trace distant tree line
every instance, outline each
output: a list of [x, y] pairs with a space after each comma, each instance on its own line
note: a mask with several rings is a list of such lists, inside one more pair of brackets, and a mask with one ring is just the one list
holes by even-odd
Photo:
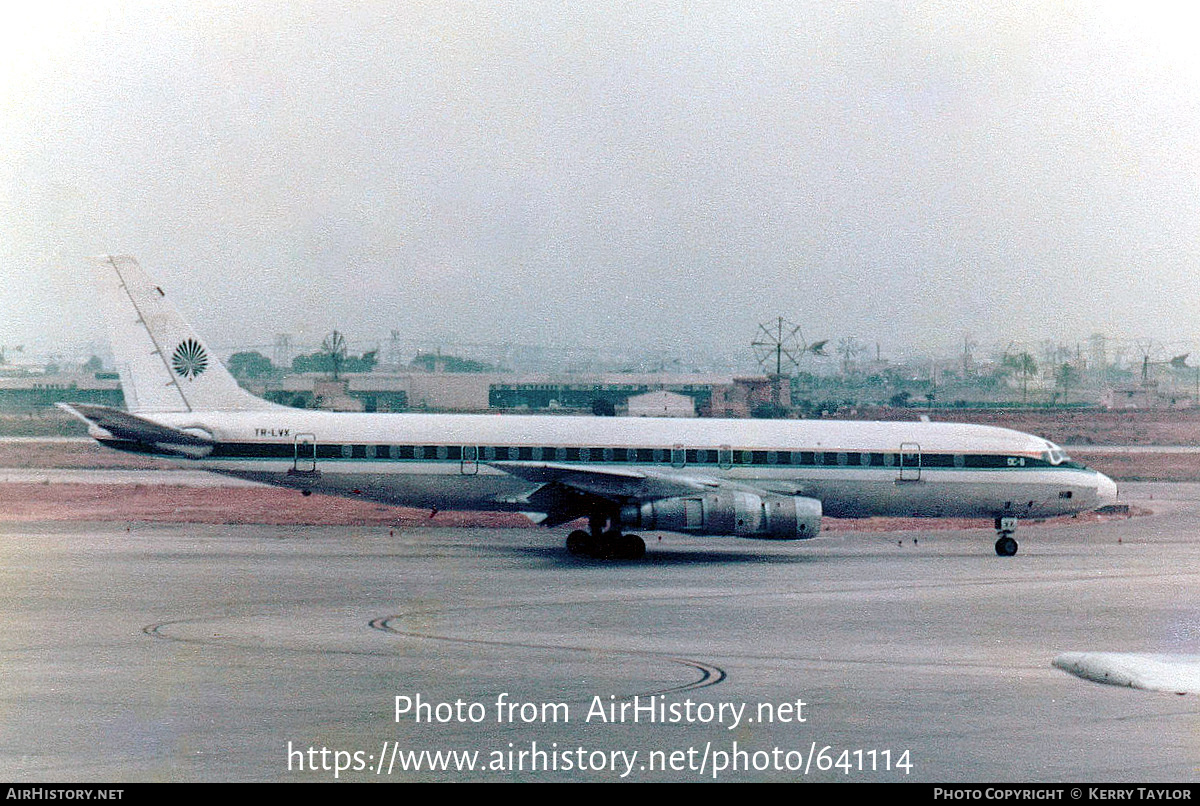
[[495, 367], [486, 363], [450, 355], [424, 353], [416, 356], [411, 363], [414, 368], [429, 372], [440, 371], [451, 373], [478, 373], [495, 371]]
[[[343, 373], [370, 373], [378, 363], [378, 350], [366, 351], [359, 356], [349, 355], [335, 341], [322, 346], [321, 350], [294, 358], [290, 370], [294, 373], [324, 373], [336, 375]], [[419, 354], [411, 363], [412, 368], [428, 372], [441, 371], [449, 373], [478, 373], [496, 371], [494, 366], [483, 362], [451, 355], [428, 354]], [[227, 365], [231, 373], [238, 379], [258, 379], [272, 377], [283, 372], [267, 356], [255, 351], [233, 353]]]
[[[306, 355], [297, 356], [292, 363], [291, 371], [295, 373], [316, 373], [339, 374], [344, 372], [355, 373], [371, 372], [377, 363], [377, 351], [366, 351], [359, 356], [347, 355], [338, 355], [328, 352], [320, 351]], [[240, 379], [260, 379], [277, 375], [280, 371], [269, 358], [255, 351], [234, 353], [230, 358], [227, 366], [232, 375]]]
[[340, 356], [327, 352], [319, 352], [307, 355], [297, 356], [292, 362], [292, 371], [296, 373], [363, 373], [372, 371], [377, 363], [377, 351], [372, 350], [364, 353], [360, 356], [344, 355]]

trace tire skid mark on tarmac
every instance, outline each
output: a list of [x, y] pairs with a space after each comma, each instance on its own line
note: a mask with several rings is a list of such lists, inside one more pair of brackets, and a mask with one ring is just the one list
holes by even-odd
[[[700, 677], [690, 682], [658, 690], [632, 693], [628, 697], [673, 694], [715, 686], [726, 679], [727, 673], [719, 666], [694, 659], [677, 657], [667, 654], [644, 650], [621, 650], [512, 641], [460, 638], [399, 630], [389, 624], [403, 615], [392, 615], [371, 620], [368, 626], [378, 631], [397, 636], [467, 645], [582, 653], [612, 657], [633, 657], [676, 664], [698, 672]], [[217, 647], [232, 647], [255, 648], [279, 652], [329, 654], [359, 656], [391, 656], [387, 651], [314, 649], [283, 646], [265, 647], [227, 641], [223, 636], [193, 637], [174, 635], [164, 631], [176, 625], [197, 625], [214, 619], [205, 618], [165, 620], [145, 626], [141, 629], [145, 635], [160, 640]]]
[[373, 619], [369, 624], [372, 628], [392, 635], [473, 646], [489, 646], [499, 648], [517, 648], [596, 654], [608, 656], [634, 657], [665, 661], [693, 669], [700, 673], [700, 677], [695, 681], [670, 688], [646, 692], [637, 692], [637, 696], [663, 695], [695, 690], [717, 685], [726, 679], [727, 674], [721, 667], [700, 661], [647, 650], [598, 649], [591, 647], [572, 646], [527, 642], [464, 638], [398, 629], [390, 624], [394, 620], [404, 618], [404, 613]]
[[144, 626], [141, 630], [143, 634], [158, 640], [180, 643], [222, 648], [253, 649], [263, 651], [296, 654], [337, 655], [348, 656], [391, 657], [393, 653], [383, 650], [322, 648], [279, 645], [270, 646], [252, 643], [244, 638], [240, 641], [228, 639], [237, 637], [218, 634], [207, 637], [195, 637], [175, 635], [163, 631], [175, 626], [203, 624], [207, 622], [250, 617], [254, 616], [213, 616], [205, 617], [167, 620]]
[[[769, 591], [740, 598], [773, 599], [820, 598], [836, 595], [854, 595], [1014, 586], [1041, 587], [1074, 584], [1112, 583], [1117, 580], [1136, 581], [1193, 578], [1189, 572], [1173, 571], [1131, 571], [1097, 574], [1063, 570], [1035, 579], [1016, 576], [1005, 578], [980, 578], [951, 581], [925, 581], [909, 580], [863, 585], [843, 585], [813, 590]], [[726, 679], [727, 672], [713, 664], [649, 650], [598, 649], [593, 647], [455, 637], [400, 629], [392, 625], [393, 621], [404, 618], [418, 618], [426, 613], [419, 610], [372, 619], [368, 624], [372, 629], [398, 636], [466, 645], [537, 650], [662, 660], [699, 671], [698, 679], [682, 685], [654, 692], [636, 692], [642, 696], [682, 692], [718, 685]], [[951, 670], [995, 671], [999, 668], [1037, 672], [1045, 671], [1041, 663], [1011, 663], [998, 665], [989, 660], [839, 658], [818, 656], [757, 654], [739, 654], [739, 659], [810, 664], [819, 667], [843, 666], [886, 667], [916, 671]], [[143, 627], [143, 633], [156, 639], [213, 646], [232, 646], [236, 643], [218, 635], [210, 638], [172, 635], [164, 631], [175, 625], [198, 624], [221, 617], [166, 620]], [[280, 652], [360, 656], [382, 656], [390, 654], [384, 650], [323, 649], [283, 646], [267, 647], [235, 644]], [[723, 592], [705, 592], [683, 596], [674, 591], [660, 598], [684, 602], [724, 600], [732, 594]], [[511, 602], [468, 607], [475, 611], [505, 611], [514, 608]], [[581, 603], [568, 597], [544, 604], [565, 605]]]

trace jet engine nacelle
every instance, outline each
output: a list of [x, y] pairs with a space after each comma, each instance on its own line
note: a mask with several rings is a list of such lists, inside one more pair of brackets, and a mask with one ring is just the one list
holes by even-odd
[[806, 539], [818, 535], [822, 513], [821, 503], [816, 499], [798, 496], [764, 495], [740, 491], [718, 492], [656, 500], [624, 507], [620, 513], [624, 527], [712, 535], [767, 539]]

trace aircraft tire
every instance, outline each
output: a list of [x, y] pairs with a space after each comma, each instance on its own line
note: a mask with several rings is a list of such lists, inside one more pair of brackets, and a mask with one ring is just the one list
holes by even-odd
[[567, 536], [566, 547], [569, 553], [575, 556], [583, 556], [599, 560], [632, 560], [641, 559], [645, 554], [646, 547], [643, 539], [636, 535], [608, 532], [597, 538], [585, 530], [574, 530]]
[[995, 549], [998, 556], [1012, 556], [1016, 554], [1018, 549], [1018, 542], [1008, 535], [1004, 535], [997, 540], [995, 545]]
[[593, 539], [589, 532], [582, 530], [574, 530], [568, 536], [566, 542], [566, 547], [569, 553], [575, 556], [591, 556], [594, 552]]
[[618, 531], [612, 530], [603, 533], [595, 543], [593, 549], [593, 557], [602, 560], [623, 559], [624, 537]]
[[643, 558], [645, 554], [646, 548], [645, 541], [636, 534], [624, 535], [621, 539], [622, 547], [621, 556], [625, 559], [635, 560]]

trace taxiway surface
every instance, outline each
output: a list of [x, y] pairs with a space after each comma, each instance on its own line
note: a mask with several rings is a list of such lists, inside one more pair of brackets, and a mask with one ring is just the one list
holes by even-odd
[[[1186, 781], [1200, 768], [1200, 700], [1089, 684], [1051, 667], [1051, 660], [1066, 651], [1200, 652], [1200, 485], [1128, 484], [1121, 497], [1156, 513], [1131, 520], [1024, 528], [1017, 557], [997, 558], [989, 531], [834, 535], [802, 544], [664, 536], [640, 563], [580, 561], [565, 554], [558, 531], [491, 529], [308, 527], [0, 523], [0, 778], [21, 781], [294, 780], [341, 778], [351, 780], [654, 780]], [[452, 769], [472, 756], [440, 757], [452, 770], [429, 770], [438, 758], [407, 753], [475, 752], [475, 771]], [[418, 697], [435, 706], [421, 722], [395, 708]]]

